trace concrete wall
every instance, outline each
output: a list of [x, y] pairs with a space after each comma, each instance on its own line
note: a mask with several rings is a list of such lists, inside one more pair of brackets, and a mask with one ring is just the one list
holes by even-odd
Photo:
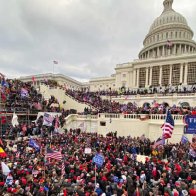
[[72, 114], [65, 118], [65, 122], [64, 129], [69, 129], [67, 130], [74, 129], [80, 128], [82, 131], [89, 132], [97, 132], [98, 129], [97, 124], [98, 126], [97, 121], [97, 115], [93, 116], [95, 115], [80, 115], [76, 114], [74, 115]]
[[[72, 128], [76, 128], [80, 127], [81, 129], [86, 131], [89, 132], [97, 132], [105, 136], [108, 132], [113, 131], [117, 131], [117, 135], [120, 136], [124, 136], [139, 137], [145, 134], [145, 136], [149, 138], [153, 141], [155, 140], [162, 135], [162, 131], [161, 127], [164, 122], [164, 115], [152, 115], [151, 114], [150, 119], [144, 120], [140, 120], [141, 116], [139, 115], [134, 115], [114, 114], [100, 114], [96, 117], [97, 116], [82, 116], [76, 115], [71, 117], [67, 117], [66, 123], [65, 127], [69, 129]], [[173, 116], [175, 121], [175, 125], [173, 133], [172, 138], [167, 141], [169, 142], [180, 142], [181, 138], [183, 134], [184, 127], [183, 120], [183, 116], [175, 115], [177, 116]], [[188, 135], [187, 136], [189, 139], [190, 142], [192, 138], [192, 135]], [[101, 126], [101, 122], [105, 122], [105, 126]]]

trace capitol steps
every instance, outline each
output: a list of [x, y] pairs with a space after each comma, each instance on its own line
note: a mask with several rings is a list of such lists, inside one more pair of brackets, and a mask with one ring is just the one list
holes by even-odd
[[54, 96], [58, 101], [62, 109], [63, 107], [66, 110], [74, 109], [77, 110], [78, 113], [80, 113], [84, 112], [84, 108], [90, 108], [94, 111], [97, 109], [95, 108], [89, 104], [84, 103], [80, 102], [73, 97], [67, 94], [64, 89], [57, 87], [53, 88], [43, 84], [41, 84], [39, 88], [40, 93], [41, 93], [46, 100], [47, 100], [52, 96]]

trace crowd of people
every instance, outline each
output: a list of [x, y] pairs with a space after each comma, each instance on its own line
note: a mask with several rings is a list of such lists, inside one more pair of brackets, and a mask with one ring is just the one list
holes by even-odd
[[19, 112], [26, 112], [28, 109], [31, 113], [34, 112], [42, 111], [55, 112], [60, 112], [60, 106], [57, 99], [53, 96], [51, 96], [51, 98], [47, 100], [40, 94], [30, 82], [23, 82], [19, 80], [14, 79], [14, 80], [2, 78], [0, 78], [1, 88], [1, 100], [5, 105], [6, 110], [7, 108], [7, 112], [14, 112], [12, 111]]
[[166, 112], [166, 108], [168, 108], [169, 107], [172, 114], [177, 114], [181, 115], [188, 114], [192, 113], [196, 108], [192, 107], [186, 105], [186, 107], [182, 106], [175, 106], [177, 105], [170, 106], [166, 103], [158, 103], [158, 102], [154, 100], [151, 104], [149, 103], [144, 103], [143, 106], [139, 107], [135, 102], [133, 103], [130, 102], [126, 104], [122, 104], [116, 101], [112, 101], [111, 99], [103, 99], [100, 93], [98, 92], [78, 91], [76, 91], [68, 89], [67, 91], [66, 89], [66, 93], [78, 100], [78, 101], [83, 102], [90, 104], [94, 107], [97, 108], [97, 112], [100, 113], [116, 113], [137, 114], [165, 114]]
[[[30, 82], [23, 82], [19, 80], [15, 79], [14, 80], [8, 79], [3, 78], [5, 77], [0, 77], [1, 90], [0, 93], [0, 109], [1, 119], [0, 123], [1, 129], [1, 136], [7, 136], [5, 137], [15, 138], [19, 132], [19, 134], [26, 135], [34, 129], [38, 129], [36, 132], [40, 133], [41, 132], [40, 128], [30, 121], [34, 120], [38, 112], [49, 112], [61, 113], [59, 119], [61, 128], [65, 121], [65, 117], [71, 114], [75, 114], [77, 111], [73, 109], [71, 110], [66, 110], [61, 107], [57, 99], [53, 96], [46, 100], [36, 89]], [[11, 126], [11, 121], [13, 112], [22, 114], [19, 120], [20, 123], [15, 128]]]
[[[8, 165], [11, 171], [7, 177], [13, 181], [6, 180], [6, 176], [0, 173], [0, 194], [9, 196], [14, 195], [40, 196], [45, 195], [58, 196], [62, 195], [87, 196], [145, 196], [151, 195], [160, 196], [188, 195], [193, 196], [196, 194], [196, 167], [195, 160], [190, 161], [189, 149], [190, 143], [182, 144], [167, 144], [163, 146], [154, 147], [153, 142], [144, 136], [138, 138], [126, 137], [118, 137], [116, 133], [109, 133], [106, 137], [93, 133], [85, 133], [80, 131], [80, 129], [66, 131], [61, 134], [56, 134], [51, 137], [46, 133], [39, 137], [35, 137], [34, 140], [40, 148], [39, 149], [29, 147], [29, 138], [22, 137], [17, 140], [4, 142], [0, 146], [4, 148], [7, 156], [0, 160]], [[62, 158], [47, 158], [48, 149], [61, 153]], [[96, 163], [93, 158], [97, 154], [101, 155], [104, 160], [103, 164], [95, 167]], [[140, 162], [136, 157], [140, 155], [146, 155], [145, 162]], [[90, 149], [90, 152], [85, 152], [86, 148]]]
[[[44, 116], [33, 122], [27, 123], [20, 123], [16, 126], [10, 127], [1, 135], [10, 135], [9, 138], [1, 138], [0, 143], [0, 161], [5, 166], [0, 168], [0, 195], [9, 196], [17, 195], [38, 196], [50, 195], [53, 196], [67, 195], [80, 196], [160, 196], [184, 196], [188, 195], [192, 196], [196, 195], [196, 137], [191, 141], [183, 143], [157, 145], [155, 141], [151, 141], [143, 135], [140, 137], [120, 137], [116, 133], [111, 132], [105, 137], [96, 133], [91, 133], [83, 132], [79, 129], [61, 130], [60, 132], [56, 130], [59, 126], [63, 127], [64, 119], [67, 115], [75, 111], [66, 111], [61, 108], [57, 99], [53, 96], [48, 100], [44, 100], [43, 96], [29, 83], [25, 83], [17, 80], [6, 80], [1, 77], [1, 100], [7, 109], [13, 112], [20, 111], [24, 108], [32, 112], [44, 111], [45, 112], [61, 113], [60, 117], [55, 117], [49, 126], [44, 125]], [[141, 114], [164, 114], [168, 106], [166, 103], [158, 104], [155, 100], [151, 105], [146, 103], [142, 107], [138, 107], [135, 103], [122, 104], [106, 99], [102, 99], [103, 92], [93, 92], [75, 91], [66, 89], [66, 93], [78, 100], [89, 104], [97, 108], [99, 112]], [[170, 110], [172, 114], [186, 114], [194, 112], [195, 108], [172, 106]], [[97, 154], [104, 160], [102, 164], [97, 164], [95, 158]], [[5, 175], [3, 167], [9, 167], [10, 172]], [[84, 114], [92, 113], [91, 109], [85, 108]], [[141, 156], [145, 156], [145, 160], [139, 160]], [[116, 92], [112, 92], [114, 96]]]
[[128, 95], [135, 95], [140, 94], [138, 95], [156, 94], [160, 94], [164, 95], [178, 93], [195, 93], [196, 91], [196, 85], [184, 85], [180, 84], [175, 86], [170, 85], [162, 86], [155, 87], [151, 86], [148, 88], [143, 88], [131, 89], [124, 87], [120, 88], [117, 92], [117, 90], [111, 90], [111, 88], [110, 88], [107, 90], [103, 90], [99, 91], [100, 96], [101, 95], [108, 96], [113, 95], [111, 96]]

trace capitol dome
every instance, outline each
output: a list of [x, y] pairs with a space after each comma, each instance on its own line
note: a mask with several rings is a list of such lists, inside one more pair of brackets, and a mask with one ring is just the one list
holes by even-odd
[[180, 55], [186, 53], [192, 53], [196, 51], [196, 43], [192, 40], [193, 36], [193, 32], [190, 27], [189, 27], [185, 18], [179, 13], [173, 10], [172, 6], [173, 2], [173, 0], [164, 0], [163, 5], [164, 5], [164, 9], [161, 15], [157, 18], [154, 21], [150, 28], [149, 32], [145, 38], [143, 43], [144, 47], [139, 54], [139, 58], [142, 59], [152, 58], [156, 58], [174, 55]]

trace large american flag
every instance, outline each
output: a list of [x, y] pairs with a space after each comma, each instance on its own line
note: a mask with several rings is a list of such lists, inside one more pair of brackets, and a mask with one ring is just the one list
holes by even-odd
[[57, 151], [53, 151], [53, 150], [48, 148], [46, 154], [46, 158], [50, 158], [58, 160], [62, 160], [62, 156], [61, 152]]
[[163, 133], [163, 138], [166, 139], [171, 138], [173, 132], [174, 126], [174, 120], [169, 110], [168, 109], [165, 122], [162, 126], [161, 129], [162, 127]]

